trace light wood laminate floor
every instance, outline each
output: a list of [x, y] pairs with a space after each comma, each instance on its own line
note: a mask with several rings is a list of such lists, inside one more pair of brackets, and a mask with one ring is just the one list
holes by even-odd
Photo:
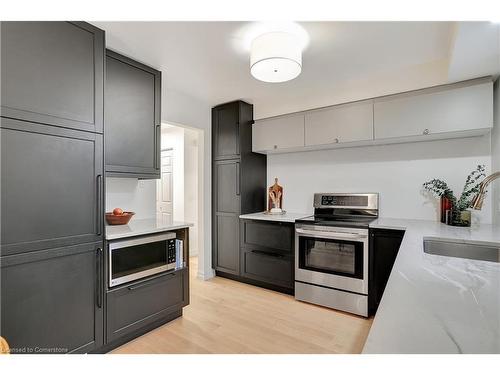
[[218, 277], [205, 282], [196, 278], [197, 258], [190, 258], [190, 305], [184, 308], [183, 316], [156, 329], [116, 349], [112, 353], [130, 354], [137, 353], [291, 353], [357, 353], [361, 351], [373, 320], [297, 301], [291, 296]]

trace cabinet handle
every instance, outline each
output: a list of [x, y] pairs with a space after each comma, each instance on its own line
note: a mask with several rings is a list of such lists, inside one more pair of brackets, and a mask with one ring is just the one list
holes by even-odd
[[97, 235], [101, 236], [102, 232], [102, 225], [103, 221], [102, 214], [102, 175], [100, 174], [96, 176], [97, 192], [97, 200], [96, 204], [97, 216]]
[[240, 164], [238, 161], [236, 164], [236, 195], [240, 196]]
[[161, 127], [160, 125], [156, 125], [155, 134], [155, 169], [160, 169], [159, 156], [161, 148]]
[[168, 279], [173, 278], [176, 274], [173, 272], [172, 272], [155, 278], [141, 283], [129, 286], [127, 289], [131, 291], [143, 288], [144, 287], [146, 287], [156, 283], [156, 282], [160, 277], [163, 278]]
[[334, 143], [339, 143], [339, 138], [335, 138], [334, 141]]
[[427, 135], [430, 134], [429, 128], [428, 130], [427, 128], [423, 130], [423, 135]]
[[266, 256], [276, 258], [283, 258], [284, 256], [284, 255], [260, 250], [253, 250], [250, 252], [257, 254]]
[[103, 286], [101, 285], [102, 283], [102, 248], [97, 248], [96, 254], [96, 258], [97, 280], [97, 288], [96, 292], [97, 300], [97, 304], [98, 308], [102, 308], [102, 292]]
[[277, 145], [273, 145], [273, 148], [276, 149], [279, 147]]

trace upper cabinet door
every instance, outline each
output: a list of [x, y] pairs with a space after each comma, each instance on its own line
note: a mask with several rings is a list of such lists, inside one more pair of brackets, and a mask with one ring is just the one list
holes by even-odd
[[2, 183], [1, 196], [1, 255], [7, 255], [81, 243], [99, 241], [103, 239], [103, 150], [102, 135], [9, 119], [1, 117], [1, 179]]
[[374, 117], [375, 139], [382, 139], [442, 133], [491, 128], [493, 124], [493, 82], [483, 82], [473, 84], [465, 82], [459, 84], [428, 89], [377, 99], [374, 105]]
[[356, 103], [336, 106], [326, 109], [306, 113], [305, 118], [305, 145], [308, 146], [349, 142], [373, 140], [373, 102], [370, 101]]
[[304, 146], [304, 114], [293, 115], [267, 119], [256, 121], [253, 126], [252, 151], [257, 152], [265, 152], [282, 151], [288, 149], [296, 148]]
[[108, 175], [128, 177], [153, 178], [159, 178], [160, 168], [161, 112], [161, 72], [116, 53], [108, 50], [106, 61], [106, 109], [105, 113], [106, 145], [106, 171]]
[[240, 154], [239, 106], [238, 102], [233, 102], [219, 106], [212, 109], [213, 139], [213, 153], [214, 159], [225, 159], [238, 158]]
[[2, 116], [40, 123], [92, 132], [102, 133], [103, 129], [104, 34], [103, 30], [82, 22], [2, 22], [1, 27], [1, 96]]

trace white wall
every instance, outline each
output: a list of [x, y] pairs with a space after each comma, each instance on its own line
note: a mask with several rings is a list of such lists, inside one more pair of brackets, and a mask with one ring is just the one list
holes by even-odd
[[[179, 124], [201, 130], [200, 141], [198, 147], [198, 165], [201, 167], [198, 174], [198, 195], [204, 198], [198, 202], [198, 214], [200, 221], [203, 225], [199, 227], [198, 236], [198, 277], [204, 279], [208, 279], [214, 276], [214, 272], [211, 266], [211, 152], [211, 105], [183, 93], [166, 89], [166, 82], [163, 82], [162, 99], [162, 121], [168, 123]], [[168, 80], [168, 72], [161, 77], [165, 80]]]
[[[492, 170], [495, 172], [500, 170], [500, 79], [495, 82], [494, 97], [494, 128], [492, 134]], [[493, 186], [492, 190], [493, 194], [493, 220], [495, 224], [500, 224], [500, 180], [496, 180], [498, 181], [493, 182]]]
[[115, 208], [119, 207], [126, 211], [132, 211], [136, 213], [134, 219], [150, 218], [155, 216], [156, 208], [156, 180], [141, 180], [130, 178], [108, 178], [106, 180], [106, 212], [110, 212]]
[[161, 139], [161, 146], [162, 150], [171, 148], [173, 152], [173, 169], [172, 173], [173, 183], [173, 221], [185, 221], [185, 206], [184, 202], [185, 198], [184, 169], [185, 169], [184, 162], [184, 129], [180, 127], [162, 124]]
[[[268, 155], [268, 168], [267, 173], [268, 185], [272, 184], [274, 177], [278, 177], [284, 189], [284, 209], [290, 212], [312, 212], [313, 194], [317, 192], [380, 192], [380, 217], [438, 220], [437, 200], [428, 198], [421, 190], [422, 183], [433, 178], [440, 178], [447, 181], [456, 194], [460, 194], [467, 175], [479, 164], [486, 164], [488, 173], [491, 169], [490, 136], [476, 138], [352, 148], [273, 155]], [[490, 198], [486, 199], [483, 210], [474, 213], [474, 220], [490, 224], [492, 217]]]
[[194, 256], [198, 254], [198, 199], [198, 176], [199, 172], [198, 167], [198, 161], [199, 157], [198, 152], [198, 132], [190, 129], [185, 128], [184, 131], [184, 220], [195, 224], [189, 229], [190, 233], [190, 254]]

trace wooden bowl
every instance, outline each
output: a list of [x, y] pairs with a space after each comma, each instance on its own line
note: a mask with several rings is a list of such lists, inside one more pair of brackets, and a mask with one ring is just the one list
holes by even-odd
[[107, 213], [105, 214], [106, 222], [110, 225], [126, 225], [130, 221], [132, 217], [135, 213], [133, 212], [125, 212], [124, 211], [122, 215], [115, 215], [111, 212], [112, 213]]

